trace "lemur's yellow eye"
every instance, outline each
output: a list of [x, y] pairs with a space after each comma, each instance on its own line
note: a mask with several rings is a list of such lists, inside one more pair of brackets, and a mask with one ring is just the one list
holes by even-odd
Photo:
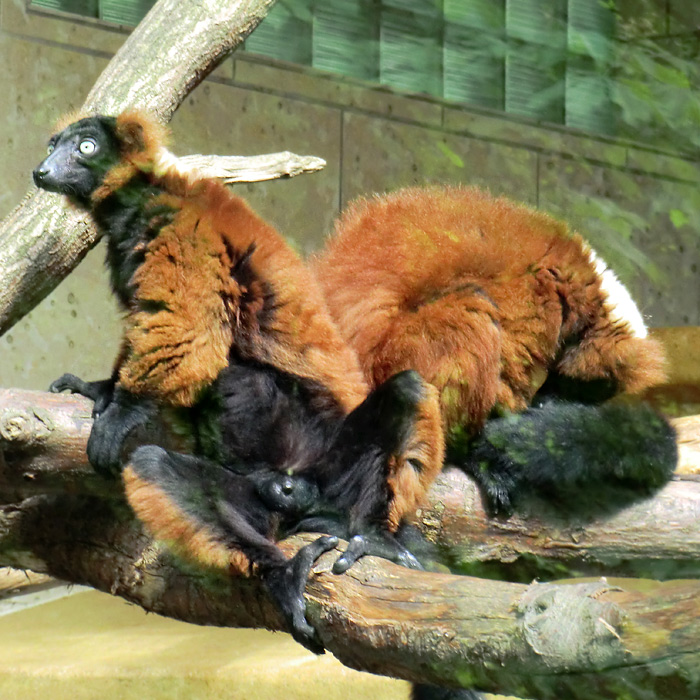
[[80, 143], [79, 148], [81, 154], [86, 155], [91, 155], [95, 152], [96, 148], [96, 143], [91, 139], [85, 139]]
[[52, 143], [50, 143], [47, 148], [47, 155], [49, 155], [54, 151], [55, 147], [56, 146]]

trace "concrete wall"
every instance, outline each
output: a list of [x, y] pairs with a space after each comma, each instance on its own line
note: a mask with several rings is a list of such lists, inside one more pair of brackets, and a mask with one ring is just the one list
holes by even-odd
[[[285, 149], [324, 157], [328, 164], [323, 172], [290, 180], [240, 186], [236, 189], [306, 253], [321, 243], [340, 207], [357, 195], [425, 182], [478, 183], [566, 218], [587, 237], [629, 285], [651, 326], [700, 324], [700, 281], [696, 223], [700, 209], [698, 162], [642, 144], [610, 140], [416, 96], [401, 95], [357, 82], [242, 54], [227, 61], [187, 99], [173, 120], [174, 150], [179, 153], [205, 152], [252, 154]], [[52, 122], [61, 114], [80, 105], [92, 83], [126, 35], [126, 31], [95, 22], [24, 10], [21, 2], [2, 0], [0, 93], [3, 97], [5, 118], [0, 123], [0, 153], [4, 187], [0, 192], [0, 217], [10, 211], [26, 192], [32, 167], [41, 158]], [[99, 247], [48, 299], [0, 340], [0, 384], [42, 389], [65, 369], [93, 378], [108, 374], [119, 336], [117, 313], [108, 292]]]

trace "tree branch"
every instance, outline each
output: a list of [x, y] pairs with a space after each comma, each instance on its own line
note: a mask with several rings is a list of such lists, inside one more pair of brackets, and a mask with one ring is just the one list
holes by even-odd
[[[588, 515], [567, 513], [542, 500], [533, 498], [508, 519], [490, 518], [485, 511], [476, 485], [459, 469], [449, 468], [444, 470], [431, 489], [429, 505], [420, 512], [417, 524], [426, 537], [440, 546], [453, 569], [468, 573], [528, 581], [536, 577], [548, 579], [575, 576], [615, 575], [666, 579], [700, 576], [700, 480], [680, 474], [651, 498], [635, 500], [625, 507], [611, 508]], [[700, 425], [700, 416], [694, 416], [695, 423]]]
[[[330, 573], [333, 555], [323, 557], [307, 589], [310, 618], [327, 646], [343, 663], [361, 670], [442, 685], [475, 684], [482, 689], [539, 698], [617, 698], [622, 687], [635, 698], [654, 688], [655, 700], [697, 698], [698, 641], [700, 637], [700, 582], [690, 581], [663, 583], [627, 580], [618, 584], [513, 584], [407, 570], [382, 560], [367, 558], [342, 577]], [[192, 570], [177, 564], [162, 546], [152, 543], [118, 505], [89, 497], [54, 499], [34, 497], [16, 507], [0, 506], [0, 551], [8, 564], [44, 571], [121, 596], [152, 611], [191, 622], [224, 626], [262, 626], [280, 630], [280, 621], [264, 595], [258, 580], [233, 578]]]
[[[166, 123], [187, 95], [227, 54], [238, 46], [266, 14], [275, 0], [159, 0], [114, 56], [88, 95], [81, 111], [92, 113], [116, 114], [128, 108], [143, 108], [155, 113]], [[32, 188], [24, 200], [0, 225], [0, 278], [5, 282], [0, 288], [0, 335], [43, 299], [77, 265], [97, 239], [97, 232], [85, 216], [67, 205], [64, 198]]]
[[243, 182], [257, 182], [319, 171], [325, 167], [326, 163], [324, 159], [314, 156], [301, 156], [287, 151], [256, 156], [238, 156], [194, 155], [179, 157], [178, 161], [183, 167], [196, 169], [203, 177], [221, 179], [226, 184], [231, 184]]
[[[507, 520], [488, 518], [475, 483], [457, 468], [446, 468], [431, 489], [428, 503], [419, 513], [416, 523], [428, 540], [437, 545], [454, 568], [497, 573], [521, 580], [566, 575], [633, 575], [667, 579], [673, 576], [700, 576], [700, 481], [683, 474], [687, 464], [683, 460], [678, 467], [679, 476], [651, 498], [633, 501], [629, 506], [596, 518], [559, 512], [537, 500]], [[83, 397], [13, 389], [0, 389], [0, 476], [0, 502], [8, 502], [46, 493], [70, 493], [121, 498], [121, 490], [96, 475], [86, 460], [85, 447], [91, 426], [91, 402]], [[688, 443], [698, 431], [700, 416], [675, 420], [680, 440], [686, 444], [685, 459], [692, 461], [699, 448]], [[145, 440], [182, 450], [165, 431], [152, 424], [126, 446], [126, 452]]]
[[[651, 582], [627, 580], [615, 583], [526, 585], [407, 570], [370, 557], [340, 577], [329, 573], [334, 554], [322, 558], [307, 588], [309, 615], [327, 647], [344, 663], [363, 670], [443, 685], [476, 684], [483, 689], [540, 698], [614, 698], [624, 689], [630, 696], [680, 699], [697, 697], [700, 657], [700, 581]], [[83, 455], [90, 424], [90, 402], [83, 398], [4, 389], [0, 393], [0, 497], [6, 504], [0, 508], [0, 563], [52, 574], [120, 595], [154, 612], [201, 624], [280, 628], [280, 621], [255, 577], [243, 579], [185, 566], [145, 535], [123, 502], [119, 483], [102, 480], [92, 473]], [[697, 512], [700, 486], [695, 480], [672, 482], [654, 498], [599, 521], [566, 526], [549, 521], [541, 511], [537, 520], [520, 517], [497, 523], [484, 518], [478, 495], [460, 471], [448, 469], [431, 493], [431, 503], [419, 516], [424, 530], [454, 558], [481, 562], [523, 557], [586, 568], [592, 562], [609, 563], [609, 572], [627, 568], [631, 560], [641, 568], [683, 559], [690, 570], [698, 554]], [[697, 429], [700, 417], [680, 426], [681, 438]], [[281, 544], [291, 553], [304, 539], [298, 537]], [[621, 529], [623, 546], [615, 542]]]

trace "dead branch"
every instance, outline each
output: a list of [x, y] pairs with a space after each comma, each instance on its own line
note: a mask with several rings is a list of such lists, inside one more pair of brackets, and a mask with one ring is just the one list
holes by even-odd
[[[700, 652], [700, 581], [655, 582], [627, 580], [614, 583], [525, 585], [406, 570], [371, 557], [342, 577], [328, 571], [334, 555], [323, 557], [307, 589], [310, 617], [328, 648], [343, 662], [358, 669], [444, 685], [474, 684], [486, 690], [540, 698], [614, 698], [624, 689], [633, 697], [696, 698]], [[281, 627], [256, 578], [238, 579], [184, 565], [144, 533], [122, 500], [120, 484], [93, 476], [83, 454], [90, 423], [90, 402], [82, 398], [3, 389], [0, 393], [0, 494], [6, 505], [0, 507], [0, 563], [45, 573], [120, 595], [154, 612], [203, 625]], [[459, 472], [451, 469], [441, 478], [420, 518], [424, 530], [450, 552], [477, 561], [527, 557], [584, 566], [589, 559], [608, 561], [613, 572], [622, 559], [655, 562], [698, 559], [697, 507], [700, 491], [695, 481], [673, 482], [652, 499], [606, 519], [570, 529], [522, 517], [495, 524], [483, 518], [478, 495]], [[283, 544], [292, 551], [301, 541], [296, 538]], [[613, 527], [624, 529], [620, 546]], [[638, 525], [623, 522], [634, 512]], [[638, 538], [626, 532], [638, 528]], [[674, 542], [672, 529], [681, 532]], [[595, 540], [605, 534], [603, 546]]]
[[[167, 122], [186, 96], [227, 54], [238, 46], [266, 14], [275, 0], [159, 0], [114, 56], [88, 95], [81, 111], [89, 113], [116, 114], [128, 108], [148, 109]], [[67, 206], [65, 198], [32, 189], [24, 200], [0, 225], [0, 278], [4, 282], [0, 289], [0, 335], [43, 299], [77, 265], [97, 239], [97, 233], [85, 216]]]
[[183, 167], [195, 169], [203, 177], [220, 179], [227, 184], [257, 182], [319, 171], [325, 167], [326, 162], [321, 158], [314, 156], [302, 156], [287, 151], [250, 157], [242, 156], [194, 155], [181, 157], [177, 159]]

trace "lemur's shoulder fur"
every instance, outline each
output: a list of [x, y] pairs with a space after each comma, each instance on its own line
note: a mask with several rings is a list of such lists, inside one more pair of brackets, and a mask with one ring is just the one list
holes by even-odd
[[158, 187], [161, 192], [150, 197], [145, 207], [149, 228], [159, 233], [144, 245], [144, 259], [133, 277], [134, 293], [127, 317], [126, 339], [132, 351], [120, 370], [120, 381], [130, 391], [152, 395], [174, 404], [193, 405], [203, 387], [208, 386], [228, 363], [232, 346], [242, 357], [272, 363], [282, 371], [303, 377], [330, 392], [347, 411], [357, 406], [367, 393], [353, 353], [347, 348], [330, 320], [317, 284], [304, 264], [279, 235], [242, 200], [214, 179], [200, 179], [178, 169], [164, 151], [163, 130], [139, 113], [125, 113], [116, 118], [116, 133], [123, 153], [120, 163], [108, 171], [101, 186], [92, 194], [93, 208], [118, 195], [135, 178], [145, 178], [144, 186]]

